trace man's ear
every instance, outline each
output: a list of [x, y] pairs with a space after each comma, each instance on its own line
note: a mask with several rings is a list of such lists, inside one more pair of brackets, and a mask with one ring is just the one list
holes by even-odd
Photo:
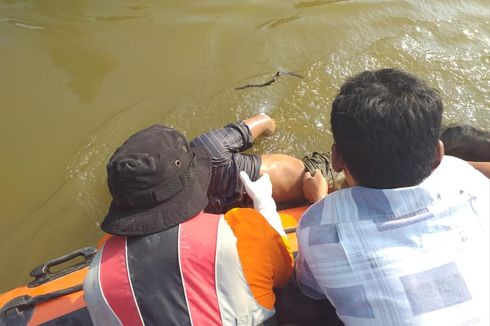
[[444, 155], [444, 145], [442, 141], [440, 140], [438, 140], [438, 142], [436, 146], [436, 151], [435, 149], [434, 157], [432, 165], [432, 169], [434, 169], [438, 167], [441, 162]]
[[332, 167], [334, 171], [338, 173], [339, 172], [343, 171], [344, 167], [345, 164], [342, 156], [339, 152], [335, 143], [332, 146]]
[[334, 143], [332, 146], [332, 167], [334, 171], [338, 173], [343, 171], [343, 172], [345, 176], [345, 181], [347, 185], [347, 186], [343, 185], [342, 188], [349, 186], [349, 187], [356, 186], [358, 185], [357, 181], [353, 178], [346, 164], [342, 155], [338, 150], [337, 146]]

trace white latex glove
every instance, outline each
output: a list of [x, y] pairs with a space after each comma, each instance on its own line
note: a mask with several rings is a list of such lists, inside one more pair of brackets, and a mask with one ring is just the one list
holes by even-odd
[[240, 178], [248, 194], [253, 201], [255, 209], [264, 216], [271, 226], [281, 235], [286, 235], [283, 228], [280, 216], [276, 211], [277, 207], [272, 197], [272, 184], [269, 175], [266, 173], [256, 181], [252, 182], [246, 172], [242, 171], [240, 173]]

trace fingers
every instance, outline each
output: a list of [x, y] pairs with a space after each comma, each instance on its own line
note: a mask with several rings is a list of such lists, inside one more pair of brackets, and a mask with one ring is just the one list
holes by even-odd
[[326, 180], [323, 176], [320, 170], [315, 170], [313, 177], [309, 172], [305, 172], [303, 180], [303, 192], [306, 199], [313, 203], [321, 199], [327, 195], [328, 191], [328, 184]]
[[264, 173], [256, 182], [262, 184], [266, 184], [271, 183], [269, 174], [268, 173]]
[[254, 208], [260, 212], [264, 210], [268, 209], [275, 212], [276, 208], [275, 202], [272, 197], [272, 184], [269, 175], [265, 172], [256, 182], [252, 182], [246, 172], [242, 171], [239, 173], [241, 181], [242, 181], [246, 191], [254, 203]]
[[303, 177], [303, 181], [307, 180], [308, 179], [314, 179], [319, 182], [324, 178], [323, 175], [319, 169], [315, 169], [315, 170], [312, 177], [311, 172], [305, 172]]
[[324, 178], [324, 177], [320, 170], [318, 169], [316, 169], [314, 173], [313, 178], [319, 181]]
[[245, 184], [247, 184], [251, 182], [251, 181], [248, 175], [245, 171], [241, 171], [239, 174], [241, 181]]
[[265, 173], [256, 181], [255, 182], [251, 181], [248, 175], [245, 171], [241, 171], [239, 174], [240, 178], [242, 182], [245, 186], [247, 188], [252, 188], [254, 184], [259, 185], [266, 185], [271, 183], [269, 174]]
[[241, 180], [244, 186], [246, 191], [250, 197], [253, 197], [254, 195], [253, 183], [250, 179], [248, 175], [245, 171], [241, 171], [239, 174]]

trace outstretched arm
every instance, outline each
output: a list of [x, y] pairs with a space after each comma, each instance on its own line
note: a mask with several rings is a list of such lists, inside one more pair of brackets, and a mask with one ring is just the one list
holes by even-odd
[[248, 127], [251, 133], [254, 140], [262, 134], [269, 135], [274, 133], [276, 126], [274, 120], [264, 113], [261, 113], [244, 120], [243, 121]]
[[479, 162], [467, 161], [467, 163], [468, 163], [483, 174], [488, 178], [490, 179], [490, 162]]

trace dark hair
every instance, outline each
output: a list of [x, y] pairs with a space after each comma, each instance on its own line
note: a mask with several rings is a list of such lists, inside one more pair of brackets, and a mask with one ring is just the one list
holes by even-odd
[[356, 182], [361, 186], [384, 189], [414, 186], [430, 175], [441, 126], [443, 104], [438, 92], [413, 75], [396, 69], [382, 69], [374, 71], [365, 71], [346, 81], [342, 86], [332, 105], [331, 126], [336, 147]]

